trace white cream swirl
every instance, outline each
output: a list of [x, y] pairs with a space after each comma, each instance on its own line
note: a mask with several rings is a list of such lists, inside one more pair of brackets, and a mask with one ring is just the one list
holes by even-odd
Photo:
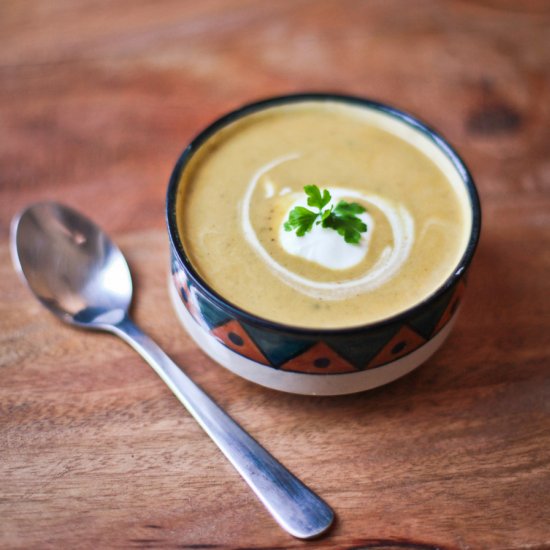
[[[241, 216], [242, 228], [247, 241], [274, 274], [287, 284], [302, 293], [315, 298], [327, 300], [342, 300], [364, 292], [370, 291], [388, 282], [400, 269], [409, 256], [414, 240], [414, 220], [403, 205], [394, 205], [378, 195], [366, 194], [349, 189], [330, 190], [335, 193], [334, 198], [345, 197], [359, 199], [376, 207], [384, 214], [391, 228], [393, 237], [393, 246], [386, 246], [375, 263], [366, 273], [354, 279], [344, 279], [331, 282], [318, 282], [296, 274], [279, 263], [269, 254], [258, 238], [250, 220], [250, 208], [252, 196], [261, 177], [281, 164], [295, 160], [301, 157], [297, 152], [277, 158], [264, 165], [253, 174], [243, 198]], [[373, 226], [369, 230], [372, 235]]]

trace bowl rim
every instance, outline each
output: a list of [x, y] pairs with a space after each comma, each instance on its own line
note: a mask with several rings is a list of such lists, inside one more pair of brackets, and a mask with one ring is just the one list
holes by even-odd
[[[369, 329], [376, 329], [403, 322], [443, 295], [460, 280], [470, 264], [478, 244], [481, 230], [481, 207], [478, 193], [472, 176], [462, 159], [449, 143], [434, 129], [409, 113], [375, 100], [346, 94], [317, 92], [307, 92], [295, 94], [276, 96], [248, 103], [218, 118], [194, 137], [178, 158], [169, 180], [166, 198], [166, 220], [171, 248], [187, 272], [188, 277], [215, 305], [228, 312], [235, 318], [253, 326], [266, 330], [298, 336], [310, 337], [346, 335], [361, 333]], [[196, 271], [186, 253], [178, 231], [176, 215], [177, 193], [182, 172], [192, 157], [209, 138], [223, 128], [243, 117], [271, 107], [306, 101], [335, 101], [380, 111], [399, 120], [424, 134], [431, 141], [447, 156], [459, 174], [467, 191], [472, 212], [472, 224], [469, 240], [462, 256], [452, 273], [442, 284], [424, 299], [410, 307], [391, 316], [365, 324], [334, 328], [312, 328], [286, 324], [253, 314], [232, 303], [217, 292]]]

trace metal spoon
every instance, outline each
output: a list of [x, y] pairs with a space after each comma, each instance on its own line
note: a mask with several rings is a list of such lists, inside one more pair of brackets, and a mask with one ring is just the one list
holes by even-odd
[[293, 536], [305, 539], [320, 535], [331, 526], [334, 516], [330, 507], [284, 467], [220, 408], [209, 396], [190, 380], [162, 350], [132, 322], [128, 315], [132, 294], [132, 283], [129, 268], [120, 250], [98, 226], [74, 210], [53, 202], [33, 204], [15, 217], [12, 223], [10, 243], [13, 261], [18, 272], [38, 299], [54, 314], [66, 322], [79, 327], [110, 332], [120, 337], [135, 349], [151, 366], [217, 445], [253, 490], [280, 526]]

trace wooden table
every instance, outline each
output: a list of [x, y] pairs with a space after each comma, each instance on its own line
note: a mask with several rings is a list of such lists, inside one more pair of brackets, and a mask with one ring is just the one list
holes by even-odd
[[[0, 459], [0, 546], [4, 548], [297, 548], [550, 548], [550, 5], [546, 0], [380, 1], [116, 1], [46, 2], [20, 0], [0, 4]], [[446, 345], [423, 368], [387, 387], [344, 398], [313, 398], [282, 394], [248, 383], [213, 363], [193, 345], [177, 322], [167, 295], [167, 240], [163, 212], [166, 183], [177, 155], [196, 132], [220, 114], [256, 98], [304, 90], [338, 91], [377, 98], [413, 112], [441, 130], [461, 152], [477, 180], [484, 208], [483, 232], [462, 315]], [[116, 239], [131, 262], [136, 288], [135, 319], [238, 421], [335, 508], [339, 519], [326, 537], [311, 543], [294, 540], [277, 527], [239, 477], [160, 380], [129, 347], [112, 337], [75, 331], [47, 314], [17, 279], [8, 254], [9, 222], [15, 212], [31, 201], [58, 199], [87, 213]]]

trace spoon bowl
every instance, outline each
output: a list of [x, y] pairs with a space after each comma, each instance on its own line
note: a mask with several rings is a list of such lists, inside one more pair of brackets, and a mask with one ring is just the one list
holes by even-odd
[[122, 319], [127, 312], [132, 298], [132, 280], [126, 260], [119, 249], [99, 227], [73, 210], [56, 203], [44, 202], [33, 205], [15, 218], [12, 227], [12, 253], [17, 269], [38, 299], [53, 313], [66, 322], [89, 328], [105, 329], [105, 322], [112, 323]]
[[129, 269], [123, 254], [99, 227], [76, 211], [57, 203], [44, 202], [32, 205], [13, 219], [10, 242], [13, 260], [17, 271], [37, 298], [53, 313], [67, 323], [84, 328], [108, 331], [120, 337], [135, 349], [153, 368], [216, 444], [245, 480], [281, 527], [295, 537], [305, 539], [316, 537], [326, 531], [333, 522], [334, 514], [328, 505], [281, 464], [227, 414], [201, 389], [188, 378], [160, 347], [136, 326], [127, 315], [132, 297], [132, 283]]

